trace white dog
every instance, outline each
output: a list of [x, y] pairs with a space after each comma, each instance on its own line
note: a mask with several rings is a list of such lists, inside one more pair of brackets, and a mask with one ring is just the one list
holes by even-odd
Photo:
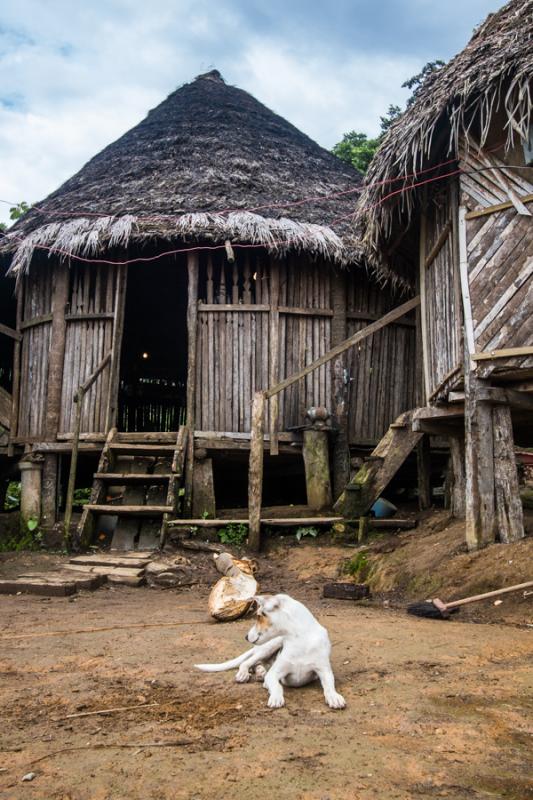
[[[331, 646], [327, 632], [303, 604], [284, 594], [269, 596], [256, 596], [257, 613], [255, 622], [245, 638], [255, 646], [235, 659], [219, 664], [200, 664], [195, 666], [202, 671], [215, 672], [228, 670], [239, 667], [236, 677], [237, 682], [249, 681], [252, 668], [264, 679], [264, 686], [269, 692], [268, 707], [277, 708], [284, 706], [283, 686], [300, 687], [316, 679], [320, 679], [327, 705], [335, 709], [345, 708], [345, 700], [336, 690], [330, 660]], [[264, 667], [271, 659], [273, 663], [267, 671]]]

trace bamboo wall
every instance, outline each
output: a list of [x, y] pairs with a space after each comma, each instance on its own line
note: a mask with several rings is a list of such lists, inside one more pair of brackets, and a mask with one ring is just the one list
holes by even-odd
[[[66, 318], [67, 322], [59, 432], [60, 437], [72, 432], [74, 418], [73, 399], [78, 388], [93, 372], [111, 349], [112, 344], [117, 282], [117, 273], [115, 268], [104, 265], [89, 266], [83, 265], [72, 265], [70, 271], [69, 300]], [[84, 400], [81, 422], [81, 433], [106, 432], [106, 418], [109, 396], [110, 371], [108, 367], [90, 388]]]
[[28, 439], [42, 439], [44, 435], [49, 357], [51, 340], [51, 320], [53, 273], [53, 265], [48, 261], [31, 270], [23, 282], [21, 303], [21, 328], [23, 335], [20, 363], [20, 395], [17, 433], [19, 438]]
[[426, 393], [428, 399], [453, 371], [462, 369], [463, 356], [462, 337], [462, 309], [458, 258], [456, 185], [449, 185], [431, 195], [427, 200], [425, 217], [422, 223], [420, 259], [420, 282], [422, 298], [422, 333], [425, 340], [424, 366]]
[[[351, 443], [377, 442], [400, 413], [415, 407], [416, 355], [415, 320], [407, 318], [383, 329], [349, 350], [347, 355], [348, 367], [351, 381], [349, 399], [349, 438]], [[401, 299], [395, 298], [387, 291], [374, 286], [359, 272], [348, 283], [347, 310], [348, 336], [360, 330], [401, 303]]]
[[[251, 401], [255, 391], [267, 388], [316, 360], [331, 348], [331, 322], [333, 314], [331, 291], [331, 267], [323, 263], [311, 263], [302, 257], [274, 262], [251, 254], [239, 264], [227, 265], [221, 260], [211, 259], [201, 267], [200, 298], [198, 322], [195, 426], [199, 431], [250, 432]], [[391, 326], [368, 339], [348, 355], [351, 375], [350, 438], [353, 443], [376, 442], [399, 413], [414, 406], [415, 370], [415, 336], [414, 321]], [[303, 424], [306, 409], [320, 404], [332, 410], [331, 363], [312, 373], [280, 395], [279, 430], [286, 430]], [[374, 288], [363, 271], [358, 269], [348, 281], [348, 335], [364, 327], [398, 303], [387, 290]]]
[[[249, 432], [251, 425], [251, 401], [255, 391], [268, 388], [319, 358], [332, 347], [332, 266], [321, 262], [310, 262], [302, 256], [276, 261], [254, 251], [240, 252], [236, 263], [229, 264], [225, 253], [201, 260], [200, 269], [196, 349], [195, 428], [200, 431]], [[121, 319], [124, 312], [125, 285], [116, 270], [107, 266], [71, 265], [64, 275], [65, 297], [63, 373], [60, 396], [58, 439], [69, 438], [73, 429], [73, 395], [115, 345], [112, 366], [105, 369], [87, 394], [83, 408], [81, 433], [106, 434], [110, 418], [110, 407], [117, 392]], [[376, 443], [399, 413], [415, 406], [415, 321], [405, 320], [376, 333], [347, 355], [350, 377], [349, 420], [350, 442], [362, 444]], [[48, 261], [31, 270], [24, 280], [21, 309], [21, 386], [17, 441], [45, 441], [45, 421], [52, 324], [52, 266]], [[332, 410], [332, 363], [326, 364], [280, 395], [279, 431], [303, 425], [306, 408], [320, 405]], [[387, 290], [373, 286], [363, 270], [355, 270], [347, 276], [347, 337], [401, 302]]]

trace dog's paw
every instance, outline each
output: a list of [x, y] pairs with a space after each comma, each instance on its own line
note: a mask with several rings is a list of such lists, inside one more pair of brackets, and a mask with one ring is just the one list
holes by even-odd
[[285, 705], [285, 701], [283, 695], [270, 695], [267, 704], [269, 708], [280, 708]]
[[249, 681], [250, 679], [250, 673], [248, 669], [242, 669], [240, 668], [236, 674], [235, 679], [236, 682], [241, 683], [245, 683]]
[[259, 681], [263, 681], [267, 673], [267, 671], [263, 665], [259, 664], [255, 666], [254, 673], [255, 679]]
[[346, 703], [342, 695], [336, 692], [334, 692], [326, 697], [326, 702], [329, 707], [333, 709], [342, 709], [346, 707]]

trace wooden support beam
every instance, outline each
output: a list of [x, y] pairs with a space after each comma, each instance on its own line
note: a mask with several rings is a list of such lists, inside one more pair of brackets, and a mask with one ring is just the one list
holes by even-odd
[[13, 339], [19, 343], [22, 339], [22, 335], [17, 331], [5, 325], [0, 323], [0, 334], [3, 334]]
[[127, 280], [127, 266], [122, 265], [117, 267], [117, 273], [114, 303], [114, 316], [111, 359], [106, 418], [106, 433], [116, 426], [118, 409], [118, 396], [120, 376], [120, 359], [124, 326]]
[[[10, 428], [10, 442], [9, 451], [11, 455], [13, 447], [12, 442], [17, 436], [18, 428], [18, 421], [20, 398], [21, 364], [20, 366], [22, 344], [20, 341], [15, 340], [13, 359], [13, 376], [12, 399], [11, 421]], [[16, 315], [16, 326], [17, 332], [21, 332], [21, 327], [23, 312], [24, 288], [24, 280], [22, 280], [16, 289], [17, 306]]]
[[263, 471], [264, 440], [263, 442], [264, 420], [265, 392], [255, 392], [252, 409], [250, 458], [249, 465], [248, 503], [249, 517], [249, 533], [248, 542], [251, 549], [259, 552], [261, 544], [260, 532], [261, 518]]
[[[349, 384], [346, 352], [332, 361], [332, 413], [335, 429], [333, 444], [332, 462], [333, 494], [335, 500], [339, 497], [350, 476], [349, 462], [350, 460], [348, 426], [348, 408]], [[339, 271], [332, 274], [331, 281], [331, 298], [333, 313], [331, 324], [331, 343], [335, 346], [346, 340], [347, 332], [347, 299], [346, 276], [344, 272]]]
[[[504, 202], [486, 207], [482, 209], [468, 212], [465, 216], [467, 220], [474, 219], [508, 209], [513, 207], [514, 203], [510, 201], [508, 202]], [[518, 198], [523, 204], [533, 202], [533, 194], [527, 194]]]
[[184, 517], [190, 517], [192, 512], [193, 477], [194, 453], [194, 427], [195, 423], [197, 344], [198, 312], [198, 293], [199, 261], [198, 252], [187, 253], [188, 285], [187, 329], [188, 339], [187, 394], [186, 422], [188, 429], [188, 439], [185, 468], [184, 497]]
[[474, 361], [493, 360], [502, 358], [506, 358], [528, 356], [533, 356], [533, 346], [522, 346], [524, 347], [508, 348], [473, 354], [471, 357]]
[[462, 433], [449, 435], [450, 457], [450, 477], [451, 511], [453, 516], [460, 519], [465, 519], [465, 448], [464, 437]]
[[329, 464], [329, 451], [328, 432], [324, 430], [311, 430], [304, 431], [303, 450], [307, 496], [307, 504], [313, 511], [319, 511], [331, 507], [332, 499]]
[[524, 392], [514, 390], [501, 387], [488, 387], [480, 389], [480, 400], [488, 402], [494, 405], [499, 405], [508, 406], [514, 409], [529, 412], [533, 412], [533, 396]]
[[459, 269], [464, 321], [465, 347], [471, 357], [475, 354], [475, 344], [474, 331], [469, 281], [468, 268], [467, 240], [466, 227], [466, 210], [464, 206], [459, 206], [459, 213], [458, 234], [459, 254]]
[[427, 219], [426, 215], [427, 195], [427, 186], [423, 191], [423, 206], [420, 217], [419, 260], [418, 270], [419, 278], [420, 302], [420, 316], [419, 316], [422, 345], [421, 350], [424, 384], [424, 398], [427, 403], [430, 394], [431, 386], [431, 379], [429, 363], [429, 342], [427, 322], [426, 295], [426, 262], [427, 240]]
[[427, 269], [433, 262], [442, 249], [448, 238], [452, 230], [452, 225], [451, 221], [448, 221], [443, 228], [436, 242], [426, 257], [424, 263], [425, 269]]
[[67, 265], [60, 262], [56, 267], [53, 274], [52, 316], [51, 337], [48, 371], [47, 402], [45, 424], [45, 435], [48, 440], [56, 439], [59, 427], [65, 353], [66, 333], [66, 324], [65, 315], [67, 304], [69, 300], [69, 271]]
[[266, 398], [269, 399], [275, 395], [286, 389], [312, 372], [346, 351], [351, 347], [405, 315], [418, 306], [421, 298], [417, 296], [384, 315], [381, 319], [367, 326], [344, 341], [313, 362], [276, 385], [268, 389], [265, 393]]
[[490, 404], [480, 400], [479, 393], [483, 386], [479, 379], [468, 369], [465, 376], [465, 391], [466, 395], [465, 414], [466, 532], [466, 541], [469, 550], [475, 550], [495, 541], [496, 531], [495, 498], [494, 493], [494, 465], [492, 411]]
[[516, 460], [514, 449], [513, 431], [510, 408], [504, 405], [499, 405], [493, 408], [494, 454], [494, 466], [495, 500], [499, 538], [502, 543], [508, 543], [518, 541], [524, 537], [523, 511], [519, 488]]
[[431, 457], [429, 437], [425, 434], [416, 446], [417, 458], [418, 496], [418, 502], [420, 510], [426, 510], [430, 508], [432, 503], [431, 492]]

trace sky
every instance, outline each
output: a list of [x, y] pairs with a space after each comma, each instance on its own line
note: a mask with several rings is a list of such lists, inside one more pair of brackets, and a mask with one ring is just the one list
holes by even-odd
[[[447, 60], [466, 45], [475, 27], [491, 12], [501, 7], [501, 0], [379, 0], [229, 0], [107, 0], [2, 0], [0, 15], [0, 200], [38, 202], [81, 168], [91, 157], [132, 127], [178, 86], [213, 68], [218, 68], [227, 82], [244, 89], [329, 149], [350, 129], [373, 135], [379, 132], [379, 118], [391, 104], [403, 105], [408, 92], [400, 86], [432, 59]], [[9, 206], [0, 202], [0, 221], [9, 221]]]

